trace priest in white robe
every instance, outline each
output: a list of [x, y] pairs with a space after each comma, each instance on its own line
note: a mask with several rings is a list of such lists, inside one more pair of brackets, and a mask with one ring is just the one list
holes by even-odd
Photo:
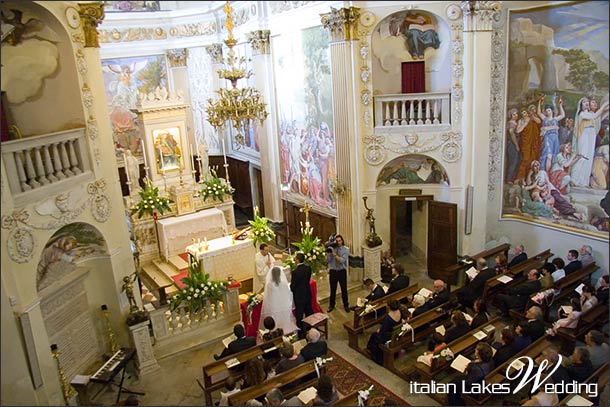
[[266, 276], [269, 271], [273, 265], [274, 260], [272, 256], [269, 252], [269, 246], [263, 242], [259, 247], [259, 252], [255, 256], [256, 273], [253, 279], [253, 292], [258, 293], [263, 291], [265, 286]]

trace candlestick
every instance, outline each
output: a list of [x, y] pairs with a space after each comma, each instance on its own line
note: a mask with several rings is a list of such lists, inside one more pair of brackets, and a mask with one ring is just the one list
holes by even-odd
[[140, 142], [142, 149], [142, 153], [145, 167], [149, 166], [148, 165], [146, 156], [146, 152], [144, 148], [143, 138], [142, 140], [141, 138]]
[[195, 171], [195, 158], [193, 154], [192, 143], [188, 146], [190, 146], [190, 151], [192, 166], [192, 171]]
[[225, 167], [227, 164], [226, 152], [225, 145], [225, 141], [223, 137], [222, 141], [223, 153]]
[[163, 169], [164, 165], [163, 167], [163, 159], [162, 159], [163, 157], [161, 148], [160, 147], [158, 148], [159, 154], [159, 168], [162, 169]]
[[124, 166], [127, 182], [130, 182], [130, 179], [128, 165], [126, 158], [126, 155], [124, 151], [123, 154]]

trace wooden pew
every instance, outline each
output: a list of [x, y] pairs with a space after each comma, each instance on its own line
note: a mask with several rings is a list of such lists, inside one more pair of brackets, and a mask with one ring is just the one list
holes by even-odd
[[[465, 355], [473, 352], [477, 345], [481, 340], [477, 339], [473, 334], [478, 331], [483, 331], [488, 335], [481, 341], [492, 342], [496, 331], [500, 331], [508, 325], [503, 322], [499, 316], [497, 316], [482, 326], [470, 331], [461, 337], [451, 342], [447, 345], [456, 357], [459, 354]], [[436, 363], [432, 366], [429, 366], [421, 362], [416, 362], [415, 369], [428, 380], [432, 380], [437, 375], [448, 368], [451, 362], [446, 361], [444, 358], [438, 358]], [[488, 332], [485, 328], [489, 326], [493, 327]]]
[[[275, 387], [280, 388], [284, 394], [285, 400], [297, 394], [302, 390], [317, 383], [317, 378], [315, 366], [315, 360], [311, 360], [266, 380], [262, 383], [258, 385], [249, 387], [234, 394], [229, 397], [229, 405], [244, 405], [247, 401], [266, 394], [270, 390]], [[286, 391], [281, 388], [311, 374], [314, 373], [312, 379], [306, 381], [298, 384]], [[321, 375], [325, 369], [324, 365], [320, 370]]]
[[[484, 379], [486, 383], [501, 383], [507, 380], [505, 376], [507, 368], [512, 362], [514, 360], [522, 356], [528, 356], [535, 360], [542, 352], [545, 349], [553, 344], [548, 340], [548, 336], [544, 335], [536, 341], [531, 344], [525, 349], [496, 368], [487, 375], [486, 375]], [[494, 395], [486, 393], [481, 395], [476, 395], [462, 394], [462, 398], [466, 405], [488, 405], [488, 400]]]
[[[408, 321], [414, 332], [414, 336], [410, 332], [406, 332], [401, 336], [397, 333], [393, 333], [389, 343], [379, 345], [383, 353], [383, 365], [389, 370], [406, 379], [409, 378], [395, 366], [395, 354], [412, 343], [420, 341], [429, 337], [434, 332], [436, 327], [450, 318], [451, 310], [449, 301], [441, 307], [427, 311]], [[440, 313], [437, 309], [441, 309]]]
[[604, 304], [598, 304], [581, 315], [578, 321], [576, 328], [561, 328], [557, 329], [557, 336], [562, 339], [561, 349], [560, 352], [564, 354], [571, 355], [574, 350], [575, 344], [577, 339], [582, 339], [592, 329], [601, 327], [609, 320], [608, 311], [608, 306]]
[[230, 369], [226, 366], [225, 362], [235, 357], [242, 364], [263, 354], [268, 353], [280, 347], [283, 341], [283, 337], [279, 336], [269, 341], [263, 342], [253, 347], [235, 354], [233, 354], [203, 366], [203, 382], [205, 405], [213, 405], [212, 400], [212, 392], [223, 388], [227, 377], [231, 374]]
[[[606, 362], [590, 375], [583, 383], [597, 383], [598, 392], [598, 396], [592, 398], [585, 392], [580, 393], [580, 396], [591, 401], [595, 405], [600, 405], [600, 394], [603, 390], [610, 380], [610, 366], [608, 362]], [[576, 395], [572, 394], [559, 401], [558, 405], [563, 406], [568, 405], [568, 402]]]
[[370, 386], [366, 386], [362, 388], [354, 391], [348, 394], [333, 403], [329, 405], [333, 406], [358, 406], [358, 395], [359, 391], [365, 390]]
[[508, 251], [510, 248], [510, 244], [505, 243], [495, 247], [481, 252], [468, 257], [474, 261], [475, 263], [471, 264], [468, 264], [464, 262], [459, 262], [449, 266], [444, 270], [440, 278], [448, 284], [455, 285], [457, 284], [457, 278], [460, 273], [463, 273], [475, 264], [476, 260], [481, 257], [488, 259], [493, 258], [499, 254], [504, 254], [508, 259]]
[[[524, 262], [520, 263], [514, 267], [499, 275], [486, 281], [484, 288], [482, 297], [485, 302], [490, 298], [494, 297], [498, 293], [516, 285], [526, 280], [528, 271], [534, 268], [541, 269], [547, 261], [554, 254], [548, 249], [535, 256], [529, 258]], [[505, 284], [497, 279], [502, 276], [507, 276], [512, 278], [513, 280]]]
[[352, 348], [360, 351], [358, 341], [359, 335], [363, 334], [365, 330], [381, 322], [386, 314], [386, 306], [389, 301], [395, 299], [399, 301], [410, 297], [419, 291], [419, 286], [417, 283], [408, 287], [385, 296], [369, 303], [371, 305], [375, 307], [376, 311], [367, 313], [361, 316], [361, 312], [366, 308], [362, 307], [356, 307], [353, 313], [353, 319], [350, 321], [346, 321], [343, 325], [348, 334], [348, 345]]

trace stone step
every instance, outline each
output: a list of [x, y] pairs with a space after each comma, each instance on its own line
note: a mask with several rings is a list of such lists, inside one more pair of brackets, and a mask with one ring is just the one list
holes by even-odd
[[180, 273], [180, 269], [176, 267], [171, 263], [162, 261], [163, 260], [154, 260], [153, 263], [159, 270], [171, 279], [171, 277], [175, 275]]
[[178, 270], [182, 270], [188, 267], [188, 262], [184, 260], [179, 256], [177, 255], [173, 255], [168, 259], [168, 263], [170, 264]]
[[155, 264], [150, 264], [142, 267], [141, 277], [144, 285], [151, 291], [156, 292], [161, 287], [166, 287], [165, 291], [168, 296], [178, 291], [178, 289], [171, 278], [160, 270]]

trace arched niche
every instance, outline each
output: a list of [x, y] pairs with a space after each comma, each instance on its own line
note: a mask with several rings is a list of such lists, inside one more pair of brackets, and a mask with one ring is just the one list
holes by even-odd
[[50, 133], [84, 126], [84, 115], [76, 65], [71, 37], [62, 24], [49, 10], [34, 2], [3, 2], [0, 8], [8, 20], [12, 20], [15, 25], [24, 24], [25, 30], [23, 35], [18, 35], [11, 39], [4, 39], [1, 46], [2, 58], [2, 91], [7, 93], [3, 96], [3, 108], [7, 114], [8, 125], [16, 125], [23, 137]]
[[433, 158], [425, 155], [413, 154], [408, 154], [396, 158], [387, 163], [378, 174], [376, 182], [377, 187], [389, 185], [431, 184], [437, 184], [446, 186], [450, 185], [448, 174], [442, 165]]
[[60, 360], [68, 382], [76, 375], [88, 370], [95, 361], [99, 360], [101, 355], [108, 350], [103, 340], [106, 336], [99, 305], [111, 303], [116, 295], [111, 263], [105, 238], [99, 230], [87, 223], [72, 223], [63, 227], [53, 234], [46, 244], [38, 264], [36, 281], [41, 313], [49, 343], [58, 345]]
[[[447, 91], [451, 88], [451, 30], [443, 18], [431, 12], [418, 9], [416, 10], [402, 10], [391, 14], [382, 19], [372, 31], [371, 41], [372, 59], [372, 81], [374, 94], [401, 94], [401, 62], [424, 61], [426, 74], [426, 92]], [[414, 50], [413, 44], [405, 34], [408, 29], [402, 24], [408, 16], [416, 18], [420, 17], [427, 22], [420, 25], [423, 30], [419, 36], [422, 40], [418, 51]], [[434, 33], [428, 32], [429, 28], [433, 29]]]

